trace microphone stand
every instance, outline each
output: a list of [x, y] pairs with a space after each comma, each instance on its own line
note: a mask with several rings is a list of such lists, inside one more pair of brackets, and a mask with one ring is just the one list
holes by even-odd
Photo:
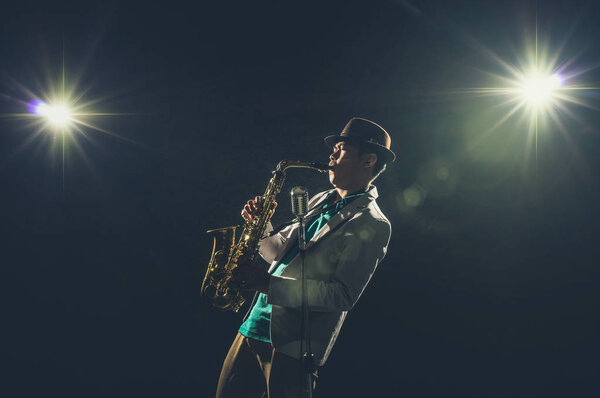
[[313, 398], [314, 357], [311, 351], [310, 324], [309, 316], [307, 290], [304, 255], [306, 246], [305, 235], [305, 220], [304, 216], [298, 216], [299, 222], [299, 253], [301, 257], [301, 276], [302, 298], [302, 314], [303, 316], [301, 324], [301, 349], [302, 359], [303, 377], [305, 380], [304, 391], [303, 395], [309, 398]]

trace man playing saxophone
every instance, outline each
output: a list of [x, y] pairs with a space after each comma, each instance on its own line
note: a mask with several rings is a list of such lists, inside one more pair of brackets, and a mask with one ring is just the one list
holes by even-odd
[[[362, 118], [352, 118], [340, 134], [326, 137], [324, 142], [331, 147], [329, 179], [334, 189], [317, 194], [310, 200], [306, 223], [304, 262], [311, 345], [315, 365], [322, 366], [327, 360], [347, 313], [356, 303], [386, 252], [391, 233], [391, 225], [376, 204], [377, 190], [371, 182], [395, 159], [389, 134], [378, 124]], [[229, 286], [258, 292], [224, 361], [217, 388], [217, 398], [264, 397], [277, 398], [302, 396], [303, 386], [301, 348], [302, 299], [301, 259], [298, 253], [298, 225], [297, 222], [262, 240], [259, 245], [259, 253], [270, 265], [268, 270], [258, 264], [250, 263], [234, 268]], [[250, 222], [261, 210], [261, 198], [257, 197], [244, 206], [241, 217]], [[271, 232], [274, 228], [269, 224], [266, 232]]]

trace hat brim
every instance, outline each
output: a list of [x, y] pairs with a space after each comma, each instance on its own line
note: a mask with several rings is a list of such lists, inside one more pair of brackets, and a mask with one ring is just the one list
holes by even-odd
[[395, 161], [396, 157], [395, 153], [382, 145], [374, 143], [361, 140], [355, 137], [351, 137], [338, 135], [331, 135], [324, 138], [325, 144], [331, 149], [337, 142], [342, 141], [353, 141], [359, 143], [364, 146], [373, 150], [373, 152], [380, 156], [384, 159], [385, 163], [390, 163]]

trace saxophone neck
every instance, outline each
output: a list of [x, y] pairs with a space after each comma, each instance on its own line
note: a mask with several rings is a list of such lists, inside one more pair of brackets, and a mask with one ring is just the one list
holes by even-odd
[[323, 163], [313, 162], [306, 162], [287, 160], [281, 160], [278, 164], [274, 173], [285, 173], [286, 170], [290, 168], [309, 168], [314, 169], [320, 172], [325, 172], [333, 168], [328, 165]]

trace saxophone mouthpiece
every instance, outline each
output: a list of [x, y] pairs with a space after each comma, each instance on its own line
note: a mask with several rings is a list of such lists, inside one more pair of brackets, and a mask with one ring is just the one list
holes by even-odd
[[333, 169], [333, 167], [323, 163], [313, 162], [315, 163], [311, 163], [311, 167], [321, 172], [326, 172]]

